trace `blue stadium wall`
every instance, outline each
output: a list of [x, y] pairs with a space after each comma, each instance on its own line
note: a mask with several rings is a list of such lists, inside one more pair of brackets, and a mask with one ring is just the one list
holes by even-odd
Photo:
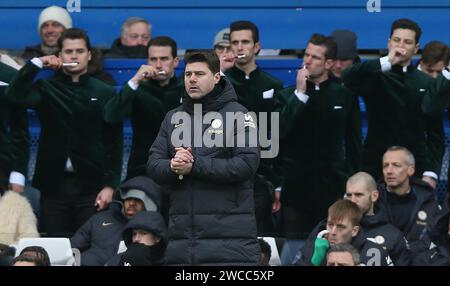
[[[391, 22], [395, 19], [405, 17], [413, 19], [421, 25], [423, 32], [422, 43], [439, 39], [450, 45], [449, 21], [450, 9], [450, 0], [270, 0], [230, 0], [224, 1], [202, 0], [80, 0], [80, 12], [71, 12], [74, 26], [88, 30], [94, 46], [108, 47], [119, 34], [121, 23], [130, 16], [140, 16], [149, 20], [153, 25], [154, 35], [168, 35], [174, 38], [182, 49], [211, 47], [213, 38], [216, 32], [233, 21], [245, 19], [255, 22], [260, 28], [262, 48], [299, 49], [303, 47], [310, 35], [314, 32], [328, 34], [335, 29], [353, 29], [358, 36], [359, 49], [377, 49], [386, 47]], [[64, 7], [73, 0], [0, 0], [0, 33], [3, 39], [0, 48], [20, 49], [27, 45], [40, 42], [37, 32], [37, 21], [40, 11], [47, 6], [56, 5]], [[367, 2], [380, 3], [380, 12], [368, 12]]]

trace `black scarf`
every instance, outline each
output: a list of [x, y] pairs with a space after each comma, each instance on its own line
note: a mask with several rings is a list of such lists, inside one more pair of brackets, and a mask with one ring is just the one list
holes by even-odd
[[161, 260], [163, 256], [165, 248], [165, 244], [161, 242], [153, 246], [149, 246], [139, 243], [133, 243], [128, 246], [127, 250], [121, 257], [120, 261], [119, 266], [148, 266], [161, 265], [162, 261]]
[[202, 104], [202, 113], [204, 114], [211, 111], [217, 111], [221, 109], [227, 103], [231, 101], [235, 101], [237, 100], [235, 96], [229, 96], [228, 88], [226, 89], [227, 82], [222, 77], [217, 85], [216, 84], [213, 90], [205, 96], [199, 99], [193, 99], [185, 92], [183, 96], [183, 106], [186, 111], [190, 114], [194, 114], [194, 104]]

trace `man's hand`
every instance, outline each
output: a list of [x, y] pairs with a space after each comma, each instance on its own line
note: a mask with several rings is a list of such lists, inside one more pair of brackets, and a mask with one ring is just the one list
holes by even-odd
[[51, 55], [47, 56], [39, 57], [42, 62], [44, 67], [50, 68], [55, 70], [61, 68], [63, 63], [63, 62], [60, 58], [55, 56], [56, 55]]
[[176, 152], [176, 155], [175, 153], [174, 159], [180, 162], [191, 163], [195, 162], [192, 154], [192, 150], [191, 147], [186, 148], [186, 149], [182, 147], [177, 147], [175, 148]]
[[279, 211], [281, 207], [280, 196], [281, 198], [281, 192], [279, 191], [275, 191], [274, 193], [275, 199], [272, 205], [272, 213], [275, 213]]
[[114, 190], [110, 187], [104, 187], [98, 194], [96, 198], [95, 205], [97, 209], [97, 211], [100, 211], [106, 208], [112, 201], [113, 194]]
[[423, 176], [422, 179], [424, 181], [430, 185], [433, 189], [436, 189], [437, 184], [436, 180], [428, 176]]
[[149, 79], [153, 79], [157, 77], [157, 71], [153, 66], [147, 65], [141, 65], [141, 66], [134, 76], [131, 80], [136, 84], [142, 83], [141, 82]]
[[171, 170], [177, 174], [184, 175], [189, 174], [191, 171], [194, 160], [191, 147], [185, 148], [181, 147], [177, 147], [176, 149], [175, 147], [176, 153], [174, 157], [171, 161]]
[[17, 193], [23, 193], [24, 191], [24, 187], [23, 185], [15, 184], [11, 183], [10, 185], [9, 183], [9, 189]]
[[297, 73], [296, 84], [296, 88], [298, 92], [306, 93], [307, 84], [307, 80], [309, 77], [309, 72], [306, 67], [307, 66], [303, 66], [303, 68], [299, 69]]
[[406, 59], [405, 57], [407, 52], [404, 48], [401, 48], [397, 47], [391, 49], [388, 54], [388, 58], [391, 65], [395, 65]]

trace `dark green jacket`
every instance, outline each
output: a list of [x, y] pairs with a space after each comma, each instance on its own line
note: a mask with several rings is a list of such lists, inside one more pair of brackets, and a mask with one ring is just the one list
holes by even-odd
[[[285, 88], [276, 95], [276, 111], [280, 112], [280, 134], [284, 142], [282, 146], [284, 154], [284, 182], [281, 197], [282, 203], [301, 210], [305, 213], [320, 213], [325, 216], [327, 208], [339, 197], [344, 193], [346, 180], [350, 175], [359, 170], [361, 146], [361, 130], [359, 108], [356, 98], [351, 91], [332, 80], [326, 80], [320, 84], [318, 91], [312, 82], [308, 82], [306, 93], [309, 97], [308, 101], [304, 103], [298, 99], [294, 92], [296, 87]], [[314, 218], [317, 222], [321, 217]]]
[[149, 150], [154, 141], [157, 136], [160, 126], [167, 112], [172, 109], [180, 105], [181, 96], [184, 91], [184, 83], [173, 76], [168, 85], [162, 87], [155, 81], [151, 81], [140, 84], [136, 91], [132, 90], [127, 83], [122, 89], [121, 93], [116, 95], [108, 101], [105, 111], [105, 115], [107, 122], [120, 122], [130, 115], [133, 130], [132, 145], [128, 165], [127, 177], [130, 178], [141, 175], [146, 175], [146, 166], [149, 154]]
[[419, 71], [411, 65], [407, 67], [407, 71], [403, 72], [401, 66], [393, 66], [391, 71], [381, 72], [380, 60], [372, 60], [356, 64], [345, 70], [343, 74], [343, 80], [346, 86], [357, 94], [362, 96], [365, 102], [368, 118], [368, 133], [364, 144], [363, 159], [363, 169], [369, 172], [377, 179], [382, 176], [382, 157], [387, 148], [394, 145], [406, 146], [414, 155], [416, 160], [416, 175], [421, 177], [424, 171], [432, 171], [439, 175], [441, 167], [442, 157], [444, 153], [444, 134], [441, 116], [429, 116], [424, 114], [421, 109], [422, 100], [432, 84], [432, 78]]
[[444, 110], [450, 106], [450, 80], [449, 80], [441, 74], [434, 80], [434, 82], [430, 88], [430, 92], [427, 92], [424, 97], [422, 104], [422, 108], [425, 113], [430, 115], [443, 114]]
[[[271, 121], [270, 112], [274, 112], [274, 94], [283, 88], [283, 82], [269, 74], [258, 68], [250, 73], [250, 75], [246, 78], [246, 73], [234, 66], [226, 72], [226, 75], [232, 84], [238, 96], [238, 102], [246, 107], [250, 111], [256, 112], [258, 123], [260, 123], [259, 112], [267, 112], [269, 116], [267, 118], [269, 125]], [[281, 178], [278, 170], [274, 170], [277, 168], [274, 163], [274, 160], [265, 159], [261, 159], [258, 174], [263, 175], [276, 187], [281, 185]], [[271, 133], [271, 127], [269, 126], [268, 132]]]
[[[4, 95], [6, 86], [0, 86], [0, 170], [7, 175], [12, 171], [16, 171], [22, 174], [26, 177], [27, 173], [27, 167], [29, 156], [29, 151], [30, 137], [28, 129], [28, 116], [25, 108], [18, 106], [7, 101]], [[0, 81], [7, 83], [17, 74], [18, 71], [0, 62]]]
[[70, 77], [62, 73], [57, 73], [54, 78], [41, 80], [33, 84], [33, 80], [40, 69], [30, 62], [23, 67], [12, 81], [6, 91], [6, 95], [10, 100], [30, 106], [37, 110], [41, 125], [41, 131], [33, 184], [37, 188], [42, 192], [55, 194], [59, 190], [68, 157], [70, 157], [76, 176], [86, 194], [98, 193], [105, 186], [115, 187], [119, 183], [121, 170], [123, 137], [121, 124], [113, 125], [105, 123], [103, 119], [104, 107], [108, 99], [114, 95], [114, 88], [87, 75], [81, 75], [79, 83], [73, 83]]
[[250, 73], [249, 77], [247, 79], [245, 72], [235, 67], [233, 67], [226, 72], [227, 77], [233, 85], [238, 96], [238, 101], [250, 111], [259, 112], [272, 112], [274, 109], [274, 97], [267, 95], [264, 98], [263, 92], [273, 89], [275, 92], [283, 88], [283, 83], [278, 79], [263, 71], [259, 68]]

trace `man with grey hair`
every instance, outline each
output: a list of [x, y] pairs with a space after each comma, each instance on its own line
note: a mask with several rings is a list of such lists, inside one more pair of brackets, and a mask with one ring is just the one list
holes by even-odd
[[379, 192], [375, 181], [371, 175], [365, 172], [358, 172], [352, 176], [347, 180], [346, 187], [345, 199], [352, 201], [356, 204], [363, 214], [361, 222], [361, 226], [364, 230], [365, 238], [383, 247], [389, 254], [393, 261], [394, 265], [399, 266], [409, 266], [411, 259], [410, 252], [407, 246], [407, 242], [401, 231], [388, 222], [388, 217], [386, 211], [380, 206], [375, 204], [379, 197]]
[[341, 243], [339, 244], [331, 245], [327, 253], [326, 260], [327, 258], [327, 266], [358, 266], [360, 263], [360, 255], [358, 251], [351, 244], [347, 243]]
[[407, 148], [400, 146], [393, 146], [388, 148], [383, 157], [382, 163], [384, 182], [378, 186], [380, 196], [378, 204], [385, 209], [388, 217], [388, 221], [401, 230], [408, 241], [413, 255], [413, 265], [418, 253], [423, 253], [436, 246], [441, 239], [447, 235], [448, 229], [436, 229], [438, 220], [443, 216], [444, 211], [435, 198], [433, 189], [425, 182], [417, 178], [413, 177], [415, 170], [415, 160], [413, 155]]
[[152, 27], [150, 23], [143, 18], [137, 17], [131, 17], [126, 20], [123, 24], [121, 28], [121, 36], [114, 41], [109, 52], [105, 54], [105, 57], [112, 58], [147, 58], [148, 53], [147, 49], [147, 45], [151, 38], [151, 33]]

